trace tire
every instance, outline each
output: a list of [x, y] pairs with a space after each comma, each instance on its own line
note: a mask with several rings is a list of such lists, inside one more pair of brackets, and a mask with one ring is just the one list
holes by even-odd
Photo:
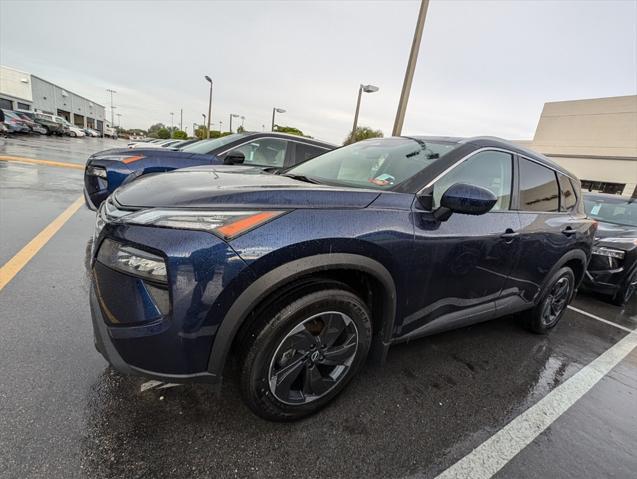
[[317, 412], [336, 397], [363, 365], [369, 351], [372, 335], [371, 317], [366, 305], [359, 297], [347, 289], [331, 285], [317, 291], [297, 293], [271, 305], [242, 337], [240, 345], [240, 389], [244, 401], [253, 412], [262, 418], [274, 421], [293, 421]]
[[75, 137], [78, 135], [74, 132], [70, 132], [69, 136], [70, 135], [71, 137]]
[[526, 313], [526, 321], [528, 329], [537, 334], [546, 334], [557, 325], [564, 314], [573, 296], [575, 285], [575, 277], [571, 268], [567, 267], [561, 267], [550, 279], [547, 283], [536, 306]]
[[628, 276], [618, 290], [611, 299], [612, 303], [619, 306], [623, 306], [627, 304], [634, 295], [637, 290], [637, 267]]

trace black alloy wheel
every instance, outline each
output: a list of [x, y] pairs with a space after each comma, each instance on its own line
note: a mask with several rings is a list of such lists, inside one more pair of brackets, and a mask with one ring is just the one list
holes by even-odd
[[269, 387], [275, 398], [284, 403], [292, 405], [312, 402], [324, 396], [337, 385], [346, 374], [354, 359], [358, 346], [358, 329], [350, 317], [339, 311], [327, 311], [313, 315], [299, 324], [284, 337], [272, 358], [269, 370]]
[[528, 328], [532, 331], [539, 334], [546, 334], [548, 331], [556, 326], [566, 311], [568, 305], [572, 299], [575, 287], [575, 275], [570, 267], [565, 266], [561, 268], [553, 274], [547, 282], [545, 287], [535, 307], [525, 312], [526, 320]]
[[292, 421], [313, 414], [328, 404], [343, 390], [365, 362], [371, 344], [372, 332], [371, 315], [365, 302], [342, 283], [328, 280], [301, 285], [255, 314], [258, 319], [238, 335], [238, 349], [241, 368], [240, 386], [243, 399], [253, 412], [263, 418], [276, 421]]
[[566, 308], [572, 287], [571, 286], [569, 276], [562, 276], [554, 284], [544, 302], [542, 310], [542, 322], [546, 327], [550, 327], [555, 323]]

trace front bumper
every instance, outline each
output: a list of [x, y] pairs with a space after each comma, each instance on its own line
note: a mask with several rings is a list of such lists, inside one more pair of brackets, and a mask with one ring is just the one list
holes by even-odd
[[98, 303], [93, 285], [90, 291], [90, 305], [94, 336], [94, 344], [96, 349], [115, 370], [125, 375], [142, 376], [164, 382], [182, 383], [183, 382], [201, 382], [215, 384], [221, 382], [221, 376], [216, 375], [206, 371], [198, 373], [184, 374], [174, 374], [157, 371], [152, 371], [141, 368], [128, 363], [124, 360], [116, 348], [114, 344]]
[[[90, 305], [96, 348], [115, 369], [125, 374], [140, 375], [166, 382], [196, 382], [219, 383], [223, 372], [211, 369], [209, 360], [218, 329], [230, 304], [234, 301], [236, 288], [240, 290], [251, 280], [252, 274], [246, 265], [226, 243], [209, 233], [192, 231], [108, 223], [95, 241], [95, 252], [91, 258], [91, 282]], [[166, 263], [168, 284], [163, 286], [166, 302], [157, 302], [157, 293], [145, 279], [110, 268], [95, 259], [104, 237], [163, 256]]]

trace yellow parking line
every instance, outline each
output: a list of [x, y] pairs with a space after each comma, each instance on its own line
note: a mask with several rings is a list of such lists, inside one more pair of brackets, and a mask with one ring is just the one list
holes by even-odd
[[80, 197], [75, 201], [63, 212], [39, 233], [11, 259], [0, 268], [0, 292], [15, 276], [35, 255], [55, 234], [70, 218], [82, 205], [84, 201], [83, 197]]
[[47, 160], [41, 160], [21, 157], [9, 156], [0, 156], [0, 161], [15, 162], [30, 164], [39, 164], [49, 166], [63, 167], [67, 168], [78, 169], [84, 169], [84, 165], [72, 163]]

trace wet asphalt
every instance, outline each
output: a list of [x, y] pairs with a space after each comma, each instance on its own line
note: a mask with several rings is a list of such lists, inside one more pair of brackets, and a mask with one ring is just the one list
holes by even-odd
[[[433, 477], [445, 470], [630, 333], [570, 310], [549, 336], [528, 334], [514, 316], [394, 346], [383, 369], [366, 368], [331, 406], [309, 419], [293, 424], [268, 423], [254, 416], [242, 403], [232, 378], [227, 380], [219, 396], [206, 384], [140, 391], [145, 379], [120, 376], [112, 371], [94, 348], [89, 312], [85, 252], [93, 229], [94, 213], [82, 207], [0, 293], [0, 477], [129, 477]], [[626, 358], [496, 474], [498, 478], [602, 478], [633, 478], [637, 469], [637, 349]], [[0, 265], [5, 263], [81, 194], [82, 170], [0, 161]], [[91, 152], [125, 144], [124, 140], [25, 138], [0, 140], [0, 155], [83, 163]], [[637, 300], [624, 309], [608, 304], [603, 296], [579, 294], [573, 306], [630, 329], [637, 329]]]

